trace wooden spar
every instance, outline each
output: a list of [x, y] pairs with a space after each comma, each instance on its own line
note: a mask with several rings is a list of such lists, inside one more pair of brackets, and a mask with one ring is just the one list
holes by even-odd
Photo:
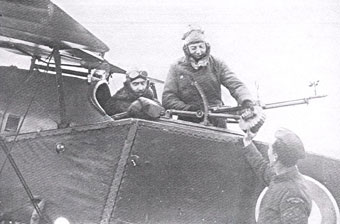
[[[78, 71], [71, 70], [67, 69], [62, 69], [61, 67], [61, 73], [64, 74], [68, 74], [86, 78], [87, 77], [89, 73]], [[56, 72], [57, 68], [53, 66], [54, 67], [43, 65], [37, 64], [36, 63], [34, 67], [38, 69], [42, 69], [46, 71], [51, 71]]]
[[55, 64], [56, 78], [58, 94], [59, 101], [60, 119], [60, 123], [58, 124], [58, 128], [65, 128], [69, 126], [69, 123], [66, 118], [66, 109], [63, 84], [63, 79], [61, 65], [61, 58], [59, 50], [59, 47], [56, 46], [54, 49], [53, 53]]

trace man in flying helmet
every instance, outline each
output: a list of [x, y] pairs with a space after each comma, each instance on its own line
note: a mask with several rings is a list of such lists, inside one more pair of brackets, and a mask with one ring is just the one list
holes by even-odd
[[[221, 85], [225, 86], [229, 91], [232, 97], [245, 109], [253, 107], [253, 99], [249, 91], [243, 82], [229, 69], [225, 63], [210, 54], [210, 46], [205, 37], [204, 32], [201, 28], [190, 26], [188, 31], [183, 35], [182, 39], [184, 43], [183, 48], [185, 56], [181, 58], [171, 65], [165, 84], [162, 99], [163, 106], [167, 109], [172, 109], [188, 111], [196, 111], [204, 109], [203, 100], [197, 89], [197, 84], [203, 91], [209, 107], [217, 107], [223, 105], [221, 94]], [[208, 119], [212, 125], [225, 128], [226, 124], [225, 120], [216, 118]], [[203, 121], [203, 118], [196, 118], [179, 116], [178, 119], [199, 123]]]
[[104, 105], [104, 109], [109, 116], [113, 116], [114, 119], [116, 114], [126, 114], [122, 117], [131, 117], [145, 119], [154, 119], [159, 117], [164, 110], [163, 108], [154, 96], [153, 91], [149, 88], [149, 84], [148, 75], [146, 71], [137, 70], [133, 70], [126, 73], [126, 80], [123, 87], [116, 92]]

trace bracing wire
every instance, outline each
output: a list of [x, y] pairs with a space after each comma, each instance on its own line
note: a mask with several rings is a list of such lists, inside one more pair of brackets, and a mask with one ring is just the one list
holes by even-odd
[[10, 152], [7, 147], [7, 146], [4, 141], [0, 141], [1, 147], [5, 153], [6, 155], [6, 159], [8, 158], [15, 172], [24, 188], [29, 197], [32, 204], [37, 213], [40, 218], [46, 221], [50, 221], [48, 219], [44, 217], [39, 207], [35, 201], [34, 202], [34, 197], [22, 174], [19, 169], [14, 160], [14, 159], [10, 153]]
[[[2, 147], [1, 147], [5, 153], [6, 157], [4, 161], [0, 170], [0, 176], [2, 172], [8, 159], [9, 160], [14, 170], [25, 190], [28, 195], [31, 202], [39, 217], [44, 220], [49, 221], [42, 214], [42, 213], [39, 207], [35, 201], [34, 202], [34, 197], [22, 174], [16, 164], [14, 159], [11, 154], [12, 149], [14, 148], [14, 144], [12, 145], [10, 149], [8, 149], [8, 148], [4, 141], [0, 141]], [[40, 88], [35, 88], [35, 89], [34, 93], [26, 110], [22, 120], [16, 132], [15, 139], [14, 137], [13, 143], [15, 143], [18, 136], [25, 120], [28, 113], [36, 96], [39, 89]], [[6, 109], [6, 113], [8, 111], [9, 105]], [[32, 70], [31, 73], [33, 74]]]

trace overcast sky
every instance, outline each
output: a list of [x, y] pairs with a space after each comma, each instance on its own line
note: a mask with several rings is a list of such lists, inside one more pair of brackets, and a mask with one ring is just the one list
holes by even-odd
[[[340, 158], [339, 150], [340, 142], [340, 6], [339, 0], [257, 0], [219, 1], [215, 0], [205, 1], [193, 1], [175, 0], [167, 1], [145, 0], [134, 1], [92, 0], [54, 0], [55, 3], [109, 46], [110, 50], [106, 55], [107, 60], [125, 69], [139, 68], [147, 70], [151, 76], [165, 80], [170, 64], [183, 55], [181, 37], [189, 24], [199, 24], [205, 31], [212, 48], [210, 53], [224, 60], [227, 64], [248, 86], [255, 96], [259, 95], [261, 101], [265, 103], [306, 97], [314, 94], [313, 89], [307, 86], [312, 81], [320, 80], [318, 94], [328, 94], [327, 98], [311, 101], [310, 106], [305, 105], [266, 111], [267, 120], [257, 139], [268, 141], [277, 127], [286, 127], [296, 132], [303, 140], [308, 151], [333, 157]], [[13, 56], [9, 59], [4, 51], [0, 49], [1, 65], [13, 64]], [[29, 61], [18, 57], [14, 60], [28, 67]], [[233, 103], [226, 95], [226, 102]], [[258, 92], [255, 83], [260, 87]]]

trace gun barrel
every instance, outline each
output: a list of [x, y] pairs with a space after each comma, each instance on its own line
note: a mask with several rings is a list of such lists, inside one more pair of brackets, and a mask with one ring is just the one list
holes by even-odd
[[304, 104], [309, 104], [309, 101], [315, 99], [326, 97], [328, 95], [321, 95], [319, 96], [315, 96], [304, 98], [294, 100], [290, 100], [278, 102], [266, 104], [263, 106], [261, 107], [264, 109], [271, 109], [283, 107], [299, 105]]
[[[326, 96], [328, 95], [320, 95], [316, 96], [313, 96], [305, 98], [297, 99], [293, 100], [289, 100], [271, 103], [263, 105], [258, 105], [260, 106], [264, 109], [270, 109], [282, 107], [293, 106], [303, 104], [308, 104], [310, 100], [327, 97]], [[242, 109], [243, 108], [239, 106], [233, 107], [229, 107], [223, 106], [221, 107], [214, 107], [208, 108], [214, 113], [236, 113], [241, 111]]]
[[281, 102], [266, 104], [263, 106], [261, 107], [264, 109], [271, 109], [283, 107], [299, 105], [304, 104], [308, 104], [308, 101], [301, 100], [297, 101], [293, 100], [295, 101], [289, 102]]

